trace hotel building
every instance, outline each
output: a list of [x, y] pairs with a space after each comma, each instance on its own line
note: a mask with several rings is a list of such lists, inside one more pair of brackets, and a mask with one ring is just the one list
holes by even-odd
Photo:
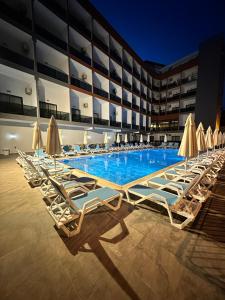
[[103, 132], [112, 132], [112, 143], [115, 132], [128, 133], [132, 135], [139, 133], [150, 134], [151, 141], [162, 141], [166, 132], [170, 141], [180, 141], [188, 113], [193, 112], [197, 125], [201, 120], [205, 127], [219, 125], [220, 112], [223, 94], [224, 74], [224, 36], [217, 36], [200, 44], [198, 51], [168, 66], [148, 61], [143, 61], [95, 8], [89, 1], [69, 0], [18, 0], [12, 1], [0, 0], [1, 7], [0, 14], [0, 149], [8, 148], [14, 153], [18, 147], [25, 151], [31, 151], [32, 128], [37, 117], [44, 132], [46, 132], [48, 120], [53, 114], [63, 132], [63, 144], [83, 143], [83, 130], [90, 130], [90, 143], [103, 143]]

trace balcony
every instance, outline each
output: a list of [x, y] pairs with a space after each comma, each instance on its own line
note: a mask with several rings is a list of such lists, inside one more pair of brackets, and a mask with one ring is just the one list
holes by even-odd
[[120, 84], [121, 84], [121, 79], [114, 70], [110, 72], [110, 78], [114, 79], [114, 80]]
[[178, 94], [174, 94], [172, 97], [168, 97], [167, 99], [167, 103], [168, 102], [176, 100], [179, 100], [180, 98], [180, 93], [176, 93]]
[[131, 86], [132, 87], [130, 83], [125, 80], [123, 80], [123, 86], [130, 90], [131, 90]]
[[122, 59], [121, 58], [115, 49], [110, 49], [110, 55], [114, 60], [120, 64], [122, 63]]
[[26, 14], [18, 13], [18, 11], [16, 10], [14, 10], [12, 6], [8, 6], [6, 3], [2, 2], [1, 1], [0, 17], [1, 17], [7, 21], [10, 20], [13, 24], [17, 25], [21, 25], [20, 26], [28, 31], [31, 31], [32, 29], [32, 21], [28, 18], [24, 15]]
[[109, 120], [103, 119], [98, 117], [94, 117], [94, 124], [108, 126], [109, 124]]
[[110, 126], [117, 127], [121, 127], [121, 122], [116, 121], [114, 120], [110, 120]]
[[179, 87], [180, 85], [180, 80], [176, 81], [174, 81], [170, 83], [167, 84], [167, 89], [176, 88], [174, 87]]
[[5, 47], [1, 46], [0, 47], [0, 56], [1, 58], [11, 62], [33, 70], [34, 66], [34, 61], [29, 58], [28, 58], [17, 53]]
[[196, 95], [197, 89], [195, 88], [193, 89], [188, 90], [186, 93], [181, 94], [181, 98], [186, 98], [191, 97]]
[[147, 85], [147, 80], [143, 77], [141, 77], [141, 80], [143, 84]]
[[108, 53], [109, 49], [107, 45], [103, 42], [101, 38], [96, 36], [97, 35], [93, 34], [93, 40], [95, 43], [97, 45], [103, 50]]
[[153, 84], [152, 86], [152, 90], [156, 91], [160, 91], [160, 86], [157, 86]]
[[131, 124], [125, 123], [127, 122], [122, 122], [122, 128], [131, 129]]
[[176, 126], [161, 127], [151, 128], [151, 132], [155, 133], [160, 132], [170, 132], [182, 130], [181, 127], [179, 127], [178, 125]]
[[85, 23], [79, 21], [76, 17], [69, 15], [69, 24], [76, 30], [84, 36], [88, 38], [90, 41], [91, 37], [91, 33], [90, 29], [88, 29]]
[[194, 75], [190, 77], [184, 78], [181, 80], [182, 85], [183, 84], [193, 82], [197, 80], [197, 74]]
[[44, 38], [47, 42], [49, 42], [53, 45], [57, 46], [62, 49], [66, 51], [67, 49], [67, 43], [63, 41], [51, 33], [49, 32], [45, 29], [35, 24], [36, 32], [39, 36]]
[[133, 68], [133, 75], [139, 79], [140, 79], [140, 74], [136, 68]]
[[139, 125], [133, 124], [132, 125], [132, 129], [139, 130]]
[[111, 94], [110, 92], [110, 99], [120, 104], [121, 104], [121, 98], [114, 94]]
[[71, 84], [75, 86], [90, 92], [92, 92], [92, 86], [89, 84], [79, 79], [72, 77], [71, 78]]
[[147, 95], [143, 92], [141, 92], [141, 94], [142, 98], [147, 99]]
[[92, 117], [88, 116], [86, 116], [78, 114], [75, 111], [77, 110], [72, 109], [72, 121], [76, 122], [85, 123], [91, 124], [92, 122]]
[[108, 76], [108, 72], [107, 68], [104, 67], [106, 66], [102, 66], [104, 65], [97, 63], [99, 62], [93, 61], [93, 67], [95, 68], [104, 74]]
[[0, 112], [5, 113], [23, 115], [28, 116], [32, 116], [36, 117], [37, 115], [37, 108], [33, 106], [24, 105], [23, 102], [23, 98], [21, 97], [16, 96], [2, 93], [0, 93]]
[[182, 113], [191, 112], [195, 111], [195, 105], [186, 105], [186, 107], [185, 108], [181, 108], [180, 111]]
[[93, 93], [96, 94], [105, 98], [108, 98], [108, 92], [105, 91], [99, 88], [95, 87], [93, 87]]
[[167, 112], [165, 113], [170, 114], [179, 113], [179, 107], [175, 108], [171, 109], [173, 110], [167, 110]]
[[137, 87], [133, 85], [133, 92], [139, 95], [140, 93], [140, 89], [139, 91]]
[[84, 53], [83, 52], [76, 49], [70, 46], [70, 52], [71, 54], [79, 59], [89, 65], [91, 65], [91, 58], [90, 58]]
[[128, 71], [131, 73], [132, 73], [132, 68], [127, 62], [123, 61], [123, 67]]
[[146, 114], [147, 112], [147, 110], [145, 108], [141, 107], [140, 110], [140, 112]]
[[56, 119], [60, 120], [64, 120], [69, 121], [69, 113], [64, 112], [60, 111], [51, 111], [48, 109], [43, 107], [41, 108], [40, 109], [40, 117], [47, 118], [51, 118], [52, 114]]
[[142, 126], [141, 124], [140, 129], [142, 131], [146, 131], [146, 130], [145, 126]]
[[39, 0], [39, 1], [55, 14], [60, 18], [64, 20], [65, 22], [66, 20], [66, 12], [65, 8], [64, 8], [58, 4], [57, 5], [57, 1], [53, 0]]
[[38, 72], [54, 78], [61, 81], [68, 83], [68, 75], [51, 67], [47, 65], [41, 64], [43, 63], [39, 63], [38, 62], [37, 67]]
[[166, 97], [162, 97], [161, 99], [160, 97], [160, 103], [166, 103], [167, 102], [167, 98]]
[[139, 110], [139, 106], [135, 103], [132, 103], [132, 108], [138, 110]]
[[123, 99], [122, 102], [124, 106], [131, 108], [132, 105], [133, 104], [125, 99]]

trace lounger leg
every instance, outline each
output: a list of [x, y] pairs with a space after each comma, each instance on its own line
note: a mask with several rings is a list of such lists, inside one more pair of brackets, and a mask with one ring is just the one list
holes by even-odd
[[109, 202], [105, 201], [103, 201], [104, 206], [105, 205], [114, 211], [118, 210], [121, 206], [122, 200], [122, 195], [120, 194], [117, 205], [115, 206], [111, 205]]

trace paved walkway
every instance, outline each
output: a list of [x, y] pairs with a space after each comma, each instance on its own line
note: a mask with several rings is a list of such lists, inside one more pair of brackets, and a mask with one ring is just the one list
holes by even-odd
[[[0, 296], [1, 300], [10, 299], [16, 300], [25, 299], [58, 299], [63, 300], [82, 299], [86, 300], [97, 299], [115, 299], [119, 300], [126, 299], [209, 299], [225, 299], [225, 200], [217, 197], [210, 198], [203, 208], [194, 224], [185, 230], [181, 231], [171, 226], [164, 211], [160, 211], [153, 206], [147, 205], [141, 205], [135, 208], [125, 203], [119, 211], [114, 212], [102, 207], [86, 217], [80, 235], [70, 239], [63, 238], [55, 228], [52, 219], [48, 214], [40, 193], [37, 188], [33, 189], [29, 186], [23, 176], [23, 170], [16, 164], [14, 159], [0, 159]], [[213, 192], [225, 195], [225, 185], [217, 184]]]

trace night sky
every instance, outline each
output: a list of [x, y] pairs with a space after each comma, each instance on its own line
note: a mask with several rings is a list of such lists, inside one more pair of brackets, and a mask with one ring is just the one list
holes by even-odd
[[152, 60], [166, 64], [170, 64], [178, 59], [195, 51], [198, 49], [199, 42], [204, 40], [211, 36], [225, 31], [225, 0], [200, 0], [176, 1], [172, 0], [168, 1], [158, 0], [153, 1], [141, 0], [114, 0], [110, 1], [104, 0], [90, 0], [94, 5], [143, 60]]

